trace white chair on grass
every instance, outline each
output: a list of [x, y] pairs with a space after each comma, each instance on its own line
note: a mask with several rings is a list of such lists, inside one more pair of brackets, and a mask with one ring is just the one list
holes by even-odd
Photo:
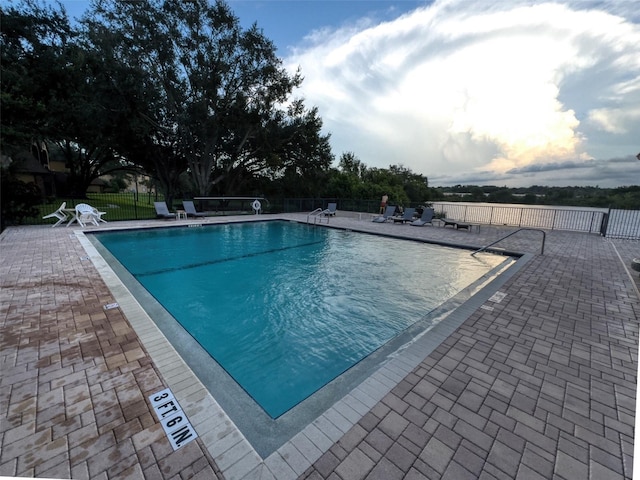
[[59, 208], [59, 209], [52, 213], [42, 217], [44, 219], [52, 218], [56, 218], [59, 220], [54, 224], [52, 226], [52, 227], [56, 227], [67, 220], [68, 218], [67, 214], [64, 211], [66, 207], [66, 202], [63, 202]]

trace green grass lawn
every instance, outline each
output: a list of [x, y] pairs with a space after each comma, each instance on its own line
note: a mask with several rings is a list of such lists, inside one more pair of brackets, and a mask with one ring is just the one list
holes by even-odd
[[39, 213], [34, 219], [36, 224], [43, 223], [55, 223], [56, 219], [52, 219], [42, 220], [42, 217], [55, 211], [59, 208], [62, 202], [66, 202], [66, 208], [71, 208], [80, 203], [87, 203], [101, 211], [106, 212], [103, 218], [108, 221], [113, 221], [143, 219], [152, 219], [156, 217], [155, 209], [153, 204], [155, 197], [150, 198], [146, 195], [139, 195], [137, 201], [133, 194], [127, 194], [119, 193], [115, 194], [103, 193], [88, 193], [87, 199], [65, 198], [57, 198], [54, 203], [44, 204], [37, 206]]

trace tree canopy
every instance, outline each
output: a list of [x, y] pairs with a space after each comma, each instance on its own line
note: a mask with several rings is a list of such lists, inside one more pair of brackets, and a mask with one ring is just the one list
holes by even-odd
[[408, 168], [401, 165], [390, 165], [388, 169], [374, 168], [367, 167], [353, 152], [344, 152], [339, 159], [338, 169], [331, 171], [323, 194], [328, 197], [368, 199], [380, 198], [386, 194], [395, 205], [406, 205], [418, 203], [427, 203], [431, 197], [431, 192], [428, 186], [428, 179], [424, 176], [413, 172]]
[[289, 74], [276, 54], [274, 45], [256, 25], [244, 30], [228, 6], [222, 1], [141, 0], [134, 2], [94, 1], [78, 27], [72, 27], [64, 11], [42, 6], [34, 0], [23, 0], [18, 6], [3, 10], [2, 39], [3, 145], [21, 146], [37, 136], [57, 145], [69, 169], [69, 181], [79, 193], [94, 179], [116, 169], [141, 169], [155, 177], [168, 200], [180, 189], [181, 178], [187, 175], [193, 192], [204, 195], [214, 192], [231, 195], [256, 185], [256, 179], [276, 180], [296, 171], [299, 175], [315, 169], [326, 170], [333, 160], [327, 135], [321, 134], [322, 122], [315, 108], [306, 108], [302, 100], [290, 97], [302, 80], [300, 73]]
[[45, 5], [39, 0], [22, 0], [9, 7], [0, 6], [2, 59], [2, 153], [9, 156], [29, 148], [35, 142], [46, 144], [49, 155], [67, 167], [65, 194], [82, 196], [92, 181], [106, 174], [139, 173], [150, 175], [170, 206], [176, 195], [237, 195], [256, 194], [373, 199], [388, 194], [398, 205], [429, 201], [428, 179], [400, 165], [370, 169], [351, 152], [343, 153], [338, 168], [331, 168], [334, 157], [317, 108], [306, 106], [304, 100], [293, 95], [303, 81], [301, 71], [287, 72], [273, 45], [256, 24], [244, 29], [227, 4], [220, 0], [144, 0], [130, 1], [92, 0], [85, 16], [72, 24], [62, 6]]

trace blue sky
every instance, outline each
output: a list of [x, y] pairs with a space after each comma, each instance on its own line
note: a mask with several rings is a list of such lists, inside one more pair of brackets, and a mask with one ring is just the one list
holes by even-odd
[[246, 28], [256, 21], [267, 37], [274, 41], [281, 56], [286, 56], [292, 49], [305, 44], [305, 37], [315, 31], [326, 29], [331, 30], [344, 26], [356, 24], [364, 18], [370, 23], [393, 20], [403, 13], [410, 11], [426, 3], [425, 1], [401, 0], [393, 1], [379, 0], [229, 0], [228, 3]]
[[[481, 0], [388, 1], [365, 0], [229, 0], [229, 4], [245, 27], [255, 21], [276, 45], [285, 65], [293, 70], [300, 67], [305, 80], [297, 95], [309, 106], [317, 106], [337, 159], [343, 152], [353, 152], [366, 166], [383, 168], [399, 163], [429, 177], [430, 185], [485, 184], [513, 186], [546, 185], [597, 185], [604, 187], [640, 184], [640, 88], [640, 11], [637, 0]], [[63, 1], [71, 17], [80, 15], [89, 2], [79, 0]]]

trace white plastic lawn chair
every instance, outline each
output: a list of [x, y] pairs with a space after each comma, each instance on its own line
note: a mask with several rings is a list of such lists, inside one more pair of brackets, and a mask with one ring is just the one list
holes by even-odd
[[103, 219], [102, 220], [102, 215], [104, 215], [108, 212], [102, 212], [97, 209], [98, 208], [92, 207], [94, 212], [94, 214], [99, 222], [107, 223], [107, 221]]
[[64, 211], [66, 207], [66, 202], [63, 202], [59, 208], [59, 209], [52, 213], [42, 217], [44, 219], [52, 218], [56, 218], [59, 220], [51, 227], [56, 227], [67, 220], [68, 218], [67, 214]]
[[99, 216], [95, 213], [96, 209], [90, 205], [83, 203], [79, 203], [75, 208], [76, 213], [75, 218], [79, 224], [83, 227], [85, 227], [87, 222], [90, 222], [99, 227]]

